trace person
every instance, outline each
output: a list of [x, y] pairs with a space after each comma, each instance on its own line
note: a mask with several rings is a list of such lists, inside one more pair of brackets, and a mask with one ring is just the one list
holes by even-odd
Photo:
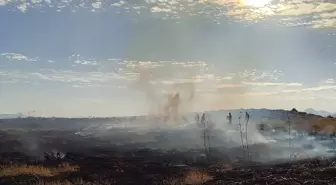
[[227, 115], [227, 119], [229, 120], [229, 125], [233, 124], [232, 123], [232, 116], [230, 112], [228, 117]]

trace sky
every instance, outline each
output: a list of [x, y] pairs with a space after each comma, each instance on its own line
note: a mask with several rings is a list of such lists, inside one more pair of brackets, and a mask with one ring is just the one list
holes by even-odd
[[34, 116], [58, 116], [67, 117], [90, 116], [124, 116], [146, 114], [152, 107], [154, 101], [165, 101], [165, 92], [181, 91], [193, 94], [190, 110], [197, 111], [225, 109], [248, 108], [289, 109], [294, 107], [300, 110], [311, 108], [336, 112], [336, 0], [330, 0], [118, 0], [114, 1], [110, 0], [0, 0], [0, 113], [13, 113], [34, 114]]

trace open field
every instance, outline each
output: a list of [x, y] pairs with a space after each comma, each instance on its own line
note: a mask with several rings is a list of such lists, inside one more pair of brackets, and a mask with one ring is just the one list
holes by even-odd
[[202, 129], [195, 124], [192, 117], [188, 117], [189, 122], [161, 124], [144, 118], [114, 119], [53, 119], [31, 118], [7, 120], [2, 120], [0, 128], [0, 184], [329, 184], [335, 184], [336, 180], [333, 175], [336, 170], [336, 163], [331, 160], [334, 156], [334, 139], [328, 136], [309, 136], [306, 132], [295, 130], [294, 125], [290, 134], [286, 132], [287, 125], [282, 126], [278, 121], [277, 130], [259, 132], [255, 119], [250, 122], [247, 129], [250, 159], [246, 159], [241, 145], [240, 130], [236, 123], [230, 126], [213, 115], [213, 120], [215, 124], [210, 133], [211, 146], [209, 152], [206, 152], [202, 135]]

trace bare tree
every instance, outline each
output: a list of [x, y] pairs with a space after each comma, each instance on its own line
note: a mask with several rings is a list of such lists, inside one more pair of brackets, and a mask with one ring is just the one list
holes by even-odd
[[211, 148], [211, 141], [210, 134], [212, 127], [213, 123], [212, 122], [204, 112], [200, 118], [199, 114], [196, 115], [195, 120], [198, 126], [198, 127], [202, 129], [202, 135], [205, 152], [206, 155], [209, 161], [210, 150]]
[[249, 150], [248, 135], [248, 125], [250, 118], [250, 116], [248, 112], [246, 110], [245, 117], [245, 134], [246, 144], [246, 148], [247, 156], [248, 160], [250, 160], [250, 156], [251, 158]]
[[246, 158], [246, 154], [244, 142], [244, 137], [242, 125], [241, 120], [241, 111], [239, 114], [238, 120], [239, 132], [240, 130], [241, 144], [243, 150], [244, 156], [245, 160]]
[[[244, 121], [246, 121], [243, 123], [242, 116], [242, 112], [240, 112], [239, 115], [238, 119], [238, 123], [240, 134], [241, 140], [241, 144], [243, 151], [244, 155], [244, 159], [246, 160], [250, 160], [251, 156], [249, 149], [248, 136], [248, 126], [250, 118], [250, 116], [248, 112], [245, 112], [245, 117]], [[245, 122], [245, 125], [242, 124], [244, 124]]]
[[289, 114], [287, 118], [288, 130], [288, 141], [289, 157], [291, 159], [296, 158], [298, 154], [293, 151], [292, 150], [291, 141], [292, 143], [292, 123], [290, 119], [290, 118]]

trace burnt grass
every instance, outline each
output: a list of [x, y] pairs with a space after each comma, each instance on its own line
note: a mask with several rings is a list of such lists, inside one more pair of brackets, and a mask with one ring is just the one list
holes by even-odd
[[[304, 161], [272, 165], [255, 165], [241, 166], [238, 164], [231, 164], [230, 168], [222, 163], [213, 162], [198, 164], [174, 165], [174, 161], [180, 159], [184, 158], [183, 154], [162, 155], [153, 151], [140, 150], [130, 153], [125, 153], [121, 156], [117, 156], [113, 151], [109, 152], [105, 151], [105, 156], [99, 157], [87, 156], [73, 153], [69, 153], [67, 157], [61, 160], [38, 162], [32, 162], [27, 159], [27, 163], [46, 166], [56, 166], [61, 163], [65, 162], [79, 166], [79, 170], [75, 172], [65, 173], [50, 177], [43, 177], [27, 175], [0, 177], [0, 184], [35, 184], [39, 181], [50, 182], [67, 180], [76, 184], [83, 184], [81, 183], [76, 183], [79, 178], [86, 184], [187, 184], [184, 180], [188, 172], [197, 170], [207, 174], [213, 178], [206, 182], [192, 183], [190, 184], [277, 184], [281, 185], [286, 184], [335, 184], [336, 163], [331, 160], [312, 159]], [[13, 160], [10, 162], [14, 163], [17, 161]], [[6, 158], [6, 155], [0, 158]]]
[[[177, 150], [173, 148], [166, 149], [149, 147], [148, 143], [141, 143], [133, 142], [140, 138], [126, 136], [113, 132], [109, 140], [90, 136], [75, 135], [73, 130], [39, 130], [35, 128], [22, 130], [8, 129], [0, 131], [0, 162], [3, 168], [15, 164], [23, 164], [50, 167], [55, 167], [62, 163], [78, 166], [78, 171], [66, 172], [51, 176], [43, 176], [27, 174], [0, 176], [0, 184], [42, 184], [48, 184], [55, 181], [62, 185], [66, 181], [71, 184], [151, 184], [207, 184], [211, 185], [220, 184], [267, 184], [271, 185], [308, 184], [336, 184], [336, 162], [332, 159], [309, 159], [302, 161], [295, 161], [267, 164], [237, 160], [228, 157], [222, 149], [217, 147], [211, 149], [211, 156], [207, 157], [198, 154], [204, 153], [202, 149]], [[44, 160], [44, 153], [55, 149], [65, 154], [65, 158]], [[145, 137], [150, 137], [152, 133], [147, 133]], [[165, 140], [163, 136], [154, 138]], [[122, 145], [117, 141], [127, 143]]]

